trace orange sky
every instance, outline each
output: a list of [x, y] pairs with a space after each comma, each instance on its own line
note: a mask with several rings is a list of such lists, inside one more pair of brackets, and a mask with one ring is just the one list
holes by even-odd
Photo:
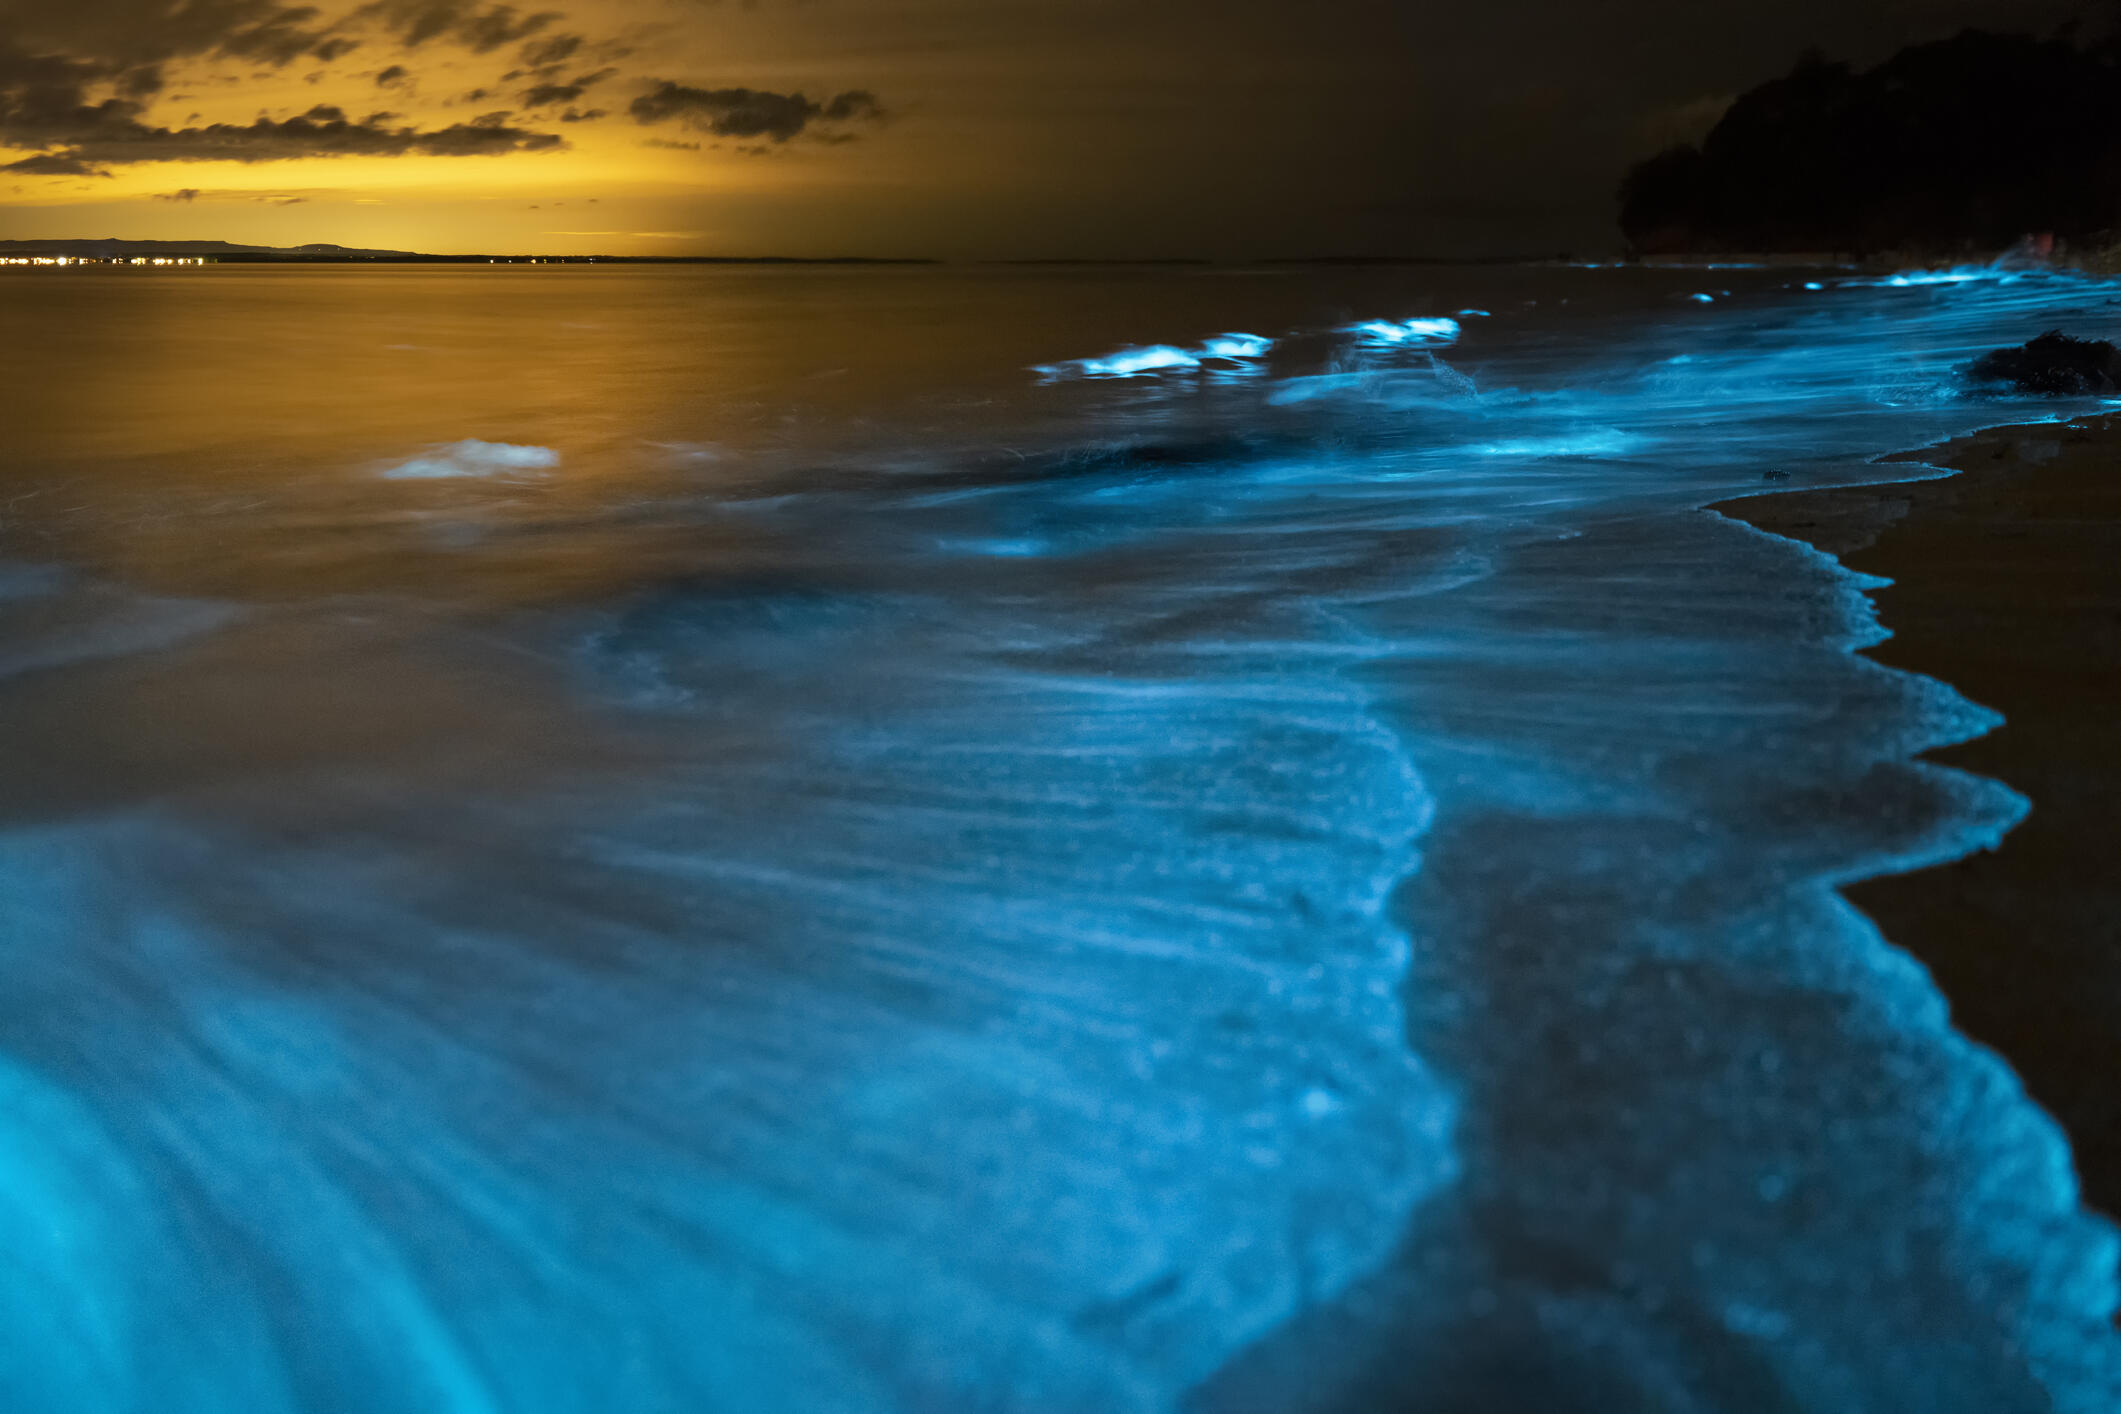
[[[107, 68], [81, 87], [85, 105], [125, 92], [130, 64], [152, 65], [161, 85], [140, 97], [133, 124], [167, 132], [177, 160], [124, 161], [131, 149], [60, 145], [47, 151], [85, 151], [84, 175], [31, 169], [0, 173], [0, 235], [223, 239], [283, 245], [315, 240], [449, 252], [503, 250], [653, 254], [795, 246], [814, 252], [873, 244], [848, 213], [858, 197], [912, 181], [934, 144], [890, 142], [897, 117], [864, 110], [846, 122], [806, 116], [804, 107], [862, 87], [863, 62], [792, 44], [758, 8], [618, 0], [573, 5], [566, 14], [444, 1], [325, 8], [296, 22], [314, 41], [285, 58], [246, 36], [298, 9], [255, 3], [218, 4], [226, 23], [156, 41], [154, 20], [169, 9], [102, 2], [103, 24], [69, 25], [40, 0], [17, 50], [93, 56]], [[477, 123], [487, 121], [525, 135], [520, 146], [469, 156], [411, 150], [327, 154], [346, 137], [358, 148], [372, 129], [388, 143]], [[680, 83], [706, 94], [744, 86], [787, 101], [748, 115], [741, 103], [704, 104], [649, 123], [628, 111], [651, 79]], [[33, 140], [57, 129], [15, 125], [0, 165], [36, 157]], [[126, 18], [152, 10], [138, 45], [122, 33]], [[580, 88], [570, 99], [538, 92]]]
[[1810, 38], [1873, 53], [1992, 12], [2031, 22], [2075, 8], [2064, 0], [1791, 0], [1742, 21], [1695, 0], [1495, 0], [1481, 7], [1435, 0], [613, 0], [366, 0], [0, 0], [0, 238], [109, 236], [377, 246], [438, 252], [1004, 256], [1240, 256], [1611, 247], [1611, 190], [1624, 164], [1670, 138], [1699, 135], [1731, 93], [1777, 71]]

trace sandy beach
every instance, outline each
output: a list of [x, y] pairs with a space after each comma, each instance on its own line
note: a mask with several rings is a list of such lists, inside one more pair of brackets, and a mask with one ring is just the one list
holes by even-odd
[[2004, 715], [2007, 724], [1981, 739], [1935, 754], [1941, 762], [2005, 781], [2031, 800], [2031, 815], [1997, 848], [1933, 870], [1866, 881], [1847, 893], [1889, 936], [1930, 968], [1964, 1032], [2001, 1054], [2070, 1135], [2088, 1203], [2121, 1215], [2121, 959], [2121, 870], [2113, 862], [2114, 803], [2121, 776], [2121, 512], [2121, 418], [2001, 427], [1895, 459], [1955, 468], [1947, 479], [1749, 498], [1717, 509], [1832, 552], [1854, 569], [1893, 580], [1874, 597], [1892, 638], [1869, 651], [1880, 662], [1937, 677]]

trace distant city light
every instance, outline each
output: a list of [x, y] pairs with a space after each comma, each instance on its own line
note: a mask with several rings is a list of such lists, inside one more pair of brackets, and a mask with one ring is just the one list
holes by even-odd
[[123, 256], [101, 257], [79, 256], [0, 256], [0, 265], [15, 266], [45, 266], [60, 267], [84, 265], [175, 266], [196, 266], [214, 262], [213, 257], [193, 256], [151, 257], [145, 256]]

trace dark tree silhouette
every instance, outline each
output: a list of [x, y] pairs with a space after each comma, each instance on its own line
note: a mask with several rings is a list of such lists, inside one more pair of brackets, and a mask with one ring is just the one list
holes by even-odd
[[1641, 253], [2002, 249], [2036, 232], [2083, 244], [2110, 240], [2121, 227], [2121, 41], [2082, 42], [2069, 30], [2049, 39], [1968, 31], [1952, 39], [1911, 47], [1861, 74], [1811, 51], [1789, 74], [1742, 94], [1701, 144], [1671, 149], [1633, 167], [1620, 187], [1621, 225], [1630, 245]]

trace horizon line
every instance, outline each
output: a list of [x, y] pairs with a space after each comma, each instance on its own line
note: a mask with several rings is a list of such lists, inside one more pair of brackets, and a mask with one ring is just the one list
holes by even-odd
[[[1433, 265], [1520, 264], [1583, 259], [1577, 252], [1453, 254], [1374, 252], [1216, 256], [1189, 254], [966, 256], [699, 252], [642, 254], [493, 249], [465, 252], [439, 252], [345, 245], [320, 241], [277, 247], [212, 238], [153, 238], [54, 236], [0, 238], [0, 250], [16, 253], [80, 254], [80, 247], [133, 247], [168, 252], [177, 247], [199, 248], [186, 253], [213, 256], [232, 263], [523, 263], [630, 263], [653, 264], [714, 263], [990, 265], [1013, 266], [1064, 265], [1122, 265], [1221, 266], [1319, 264], [1371, 265], [1384, 264]], [[1603, 261], [1622, 258], [1624, 251], [1611, 250], [1587, 257]]]

